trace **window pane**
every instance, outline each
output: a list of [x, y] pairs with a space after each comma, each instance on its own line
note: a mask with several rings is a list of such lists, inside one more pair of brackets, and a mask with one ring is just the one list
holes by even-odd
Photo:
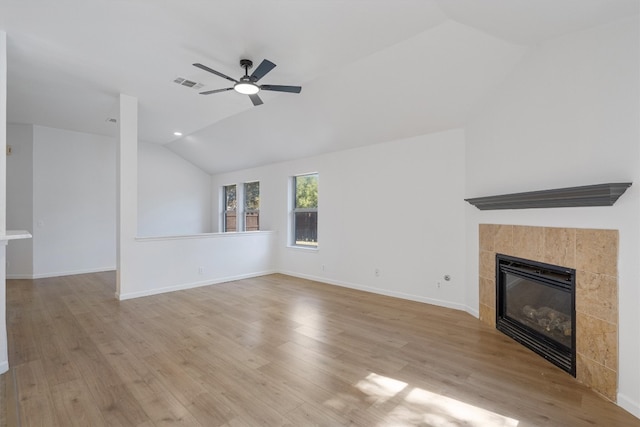
[[237, 229], [236, 212], [234, 211], [227, 211], [229, 212], [225, 212], [225, 232], [235, 232]]
[[249, 211], [252, 210], [258, 210], [260, 207], [260, 183], [258, 182], [245, 183], [245, 210]]
[[295, 236], [295, 245], [302, 245], [317, 246], [317, 222], [318, 216], [317, 212], [294, 212], [295, 220], [295, 228], [294, 232]]
[[233, 232], [237, 231], [237, 221], [236, 212], [237, 206], [236, 189], [236, 185], [229, 185], [224, 187], [224, 214], [223, 218], [224, 222], [224, 228], [223, 226], [225, 232]]
[[260, 183], [258, 182], [244, 183], [244, 205], [245, 217], [244, 223], [245, 231], [259, 231], [260, 189]]
[[232, 210], [236, 210], [237, 205], [236, 196], [236, 185], [230, 185], [224, 187], [225, 193], [225, 211]]
[[250, 212], [245, 215], [245, 227], [246, 231], [257, 231], [260, 229], [259, 226], [259, 212]]
[[318, 177], [317, 173], [312, 175], [307, 175], [295, 177], [296, 196], [295, 199], [295, 208], [318, 208]]

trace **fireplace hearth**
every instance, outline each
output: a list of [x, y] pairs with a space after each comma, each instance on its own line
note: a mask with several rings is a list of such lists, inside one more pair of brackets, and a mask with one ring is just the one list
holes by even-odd
[[576, 352], [575, 273], [574, 269], [534, 261], [496, 253], [496, 328], [569, 373], [576, 377]]

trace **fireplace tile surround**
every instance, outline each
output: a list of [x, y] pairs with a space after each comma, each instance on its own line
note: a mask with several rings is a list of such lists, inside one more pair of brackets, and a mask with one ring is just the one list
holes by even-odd
[[616, 402], [618, 366], [618, 298], [617, 271], [618, 249], [618, 230], [610, 230], [566, 228], [488, 224], [479, 224], [479, 312], [481, 321], [495, 327], [496, 308], [495, 255], [498, 253], [576, 269], [576, 334], [577, 380], [593, 389], [611, 401]]

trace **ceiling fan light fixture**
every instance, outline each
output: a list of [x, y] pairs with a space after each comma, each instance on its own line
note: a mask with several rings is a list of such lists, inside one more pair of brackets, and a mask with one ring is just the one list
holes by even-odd
[[245, 81], [240, 81], [234, 85], [234, 90], [238, 92], [239, 93], [247, 95], [252, 95], [257, 93], [261, 90], [258, 86], [251, 82]]
[[202, 64], [196, 63], [192, 64], [196, 67], [235, 83], [233, 87], [229, 87], [221, 89], [217, 89], [200, 92], [200, 95], [207, 95], [234, 90], [239, 93], [248, 96], [255, 107], [264, 104], [258, 94], [262, 91], [269, 91], [291, 93], [301, 93], [301, 86], [272, 85], [268, 84], [259, 85], [258, 82], [276, 66], [274, 63], [266, 59], [263, 60], [253, 73], [249, 76], [249, 69], [253, 67], [253, 62], [248, 59], [240, 59], [240, 65], [245, 71], [244, 76], [237, 80]]

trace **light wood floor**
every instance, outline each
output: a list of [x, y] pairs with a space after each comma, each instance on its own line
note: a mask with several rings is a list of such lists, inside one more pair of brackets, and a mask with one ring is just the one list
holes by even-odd
[[312, 282], [280, 275], [269, 276], [120, 302], [114, 299], [115, 273], [103, 273], [37, 280], [7, 281], [10, 371], [0, 377], [0, 422], [10, 426], [147, 426], [179, 424], [193, 426], [302, 426], [315, 425], [400, 426], [404, 425], [493, 427], [566, 426], [639, 426], [639, 420], [577, 383], [573, 378], [466, 313]]

